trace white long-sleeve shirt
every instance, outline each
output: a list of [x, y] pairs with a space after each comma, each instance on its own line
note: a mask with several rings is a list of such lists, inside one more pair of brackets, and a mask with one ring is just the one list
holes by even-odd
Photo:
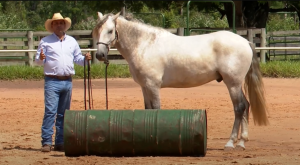
[[[80, 48], [77, 42], [73, 37], [66, 34], [65, 35], [64, 39], [60, 40], [58, 36], [54, 33], [53, 34], [45, 37], [41, 39], [41, 40], [38, 47], [35, 59], [35, 62], [39, 65], [44, 65], [44, 75], [48, 75], [67, 76], [76, 74], [75, 73], [74, 66], [74, 62], [79, 65], [83, 66], [84, 64], [84, 57], [81, 52]], [[46, 57], [44, 60], [40, 60], [39, 58], [41, 50], [42, 48], [44, 53]]]

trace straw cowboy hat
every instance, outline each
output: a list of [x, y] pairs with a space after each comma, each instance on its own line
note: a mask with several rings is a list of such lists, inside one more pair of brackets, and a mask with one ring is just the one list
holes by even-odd
[[51, 25], [52, 21], [59, 20], [64, 20], [65, 22], [65, 28], [64, 32], [68, 30], [70, 28], [71, 24], [71, 19], [68, 17], [63, 18], [61, 14], [59, 13], [54, 13], [53, 17], [51, 18], [53, 19], [47, 19], [47, 21], [45, 23], [45, 27], [47, 31], [52, 32], [53, 32], [53, 28], [52, 30]]

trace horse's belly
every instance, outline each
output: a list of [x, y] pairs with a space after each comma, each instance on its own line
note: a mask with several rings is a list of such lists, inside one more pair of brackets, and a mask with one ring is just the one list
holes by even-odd
[[172, 75], [164, 76], [163, 78], [161, 88], [168, 88], [166, 87], [175, 88], [186, 88], [199, 86], [207, 83], [211, 81], [215, 80], [219, 78], [217, 73], [207, 73], [205, 74], [191, 74], [193, 75], [183, 74], [181, 75], [179, 74], [171, 76]]

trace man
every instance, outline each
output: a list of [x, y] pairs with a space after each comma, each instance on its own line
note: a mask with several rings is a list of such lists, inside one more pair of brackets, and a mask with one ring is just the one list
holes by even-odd
[[41, 39], [38, 48], [35, 60], [36, 63], [44, 66], [45, 83], [44, 84], [44, 95], [45, 111], [41, 130], [42, 132], [42, 145], [41, 152], [51, 152], [53, 130], [54, 122], [56, 127], [55, 143], [54, 150], [57, 151], [64, 151], [63, 132], [63, 123], [65, 110], [70, 108], [72, 89], [72, 78], [71, 76], [75, 74], [73, 62], [82, 66], [84, 65], [85, 60], [91, 60], [90, 52], [82, 55], [79, 45], [75, 39], [65, 33], [71, 27], [71, 21], [69, 17], [63, 18], [60, 13], [55, 13], [52, 18], [47, 20], [45, 23], [46, 30], [52, 33], [52, 34]]

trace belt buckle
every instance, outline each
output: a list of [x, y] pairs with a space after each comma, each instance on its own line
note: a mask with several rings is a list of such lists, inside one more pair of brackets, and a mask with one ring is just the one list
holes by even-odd
[[65, 80], [70, 78], [70, 76], [57, 76], [56, 75], [57, 79]]
[[71, 76], [64, 76], [50, 75], [45, 75], [48, 77], [57, 79], [61, 80], [65, 80], [71, 78]]

